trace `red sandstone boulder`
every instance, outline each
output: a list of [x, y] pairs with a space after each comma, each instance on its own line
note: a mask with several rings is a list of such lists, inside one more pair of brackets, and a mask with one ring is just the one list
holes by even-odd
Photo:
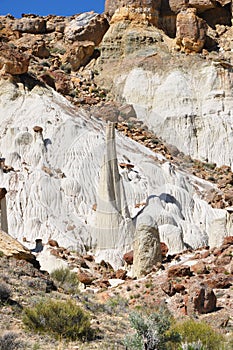
[[231, 275], [227, 275], [220, 273], [219, 274], [210, 276], [211, 277], [204, 282], [211, 288], [216, 289], [216, 288], [220, 289], [224, 289], [228, 288], [232, 285], [233, 281], [233, 277]]
[[48, 242], [48, 244], [52, 247], [59, 247], [58, 242], [55, 240], [50, 239]]
[[91, 284], [96, 278], [92, 275], [89, 273], [83, 272], [82, 270], [78, 270], [80, 271], [77, 273], [78, 280], [86, 286]]
[[7, 44], [3, 43], [0, 43], [0, 69], [4, 69], [3, 70], [4, 73], [8, 73], [12, 75], [20, 75], [25, 73], [28, 71], [29, 61], [29, 56], [26, 55], [17, 51], [17, 49], [11, 47]]
[[133, 250], [124, 254], [123, 259], [128, 265], [132, 265], [133, 263]]
[[125, 280], [127, 275], [127, 271], [122, 269], [120, 269], [116, 271], [115, 274], [116, 278], [119, 279]]
[[191, 316], [192, 315], [196, 312], [200, 314], [205, 314], [214, 311], [216, 308], [216, 302], [217, 300], [215, 295], [212, 289], [208, 287], [202, 285], [196, 284], [190, 288], [188, 298], [187, 296], [186, 304], [187, 314]]
[[233, 245], [233, 236], [228, 236], [224, 238], [223, 245]]
[[164, 242], [160, 242], [161, 251], [162, 257], [163, 258], [165, 258], [168, 252], [168, 248], [166, 244]]
[[196, 16], [196, 9], [192, 8], [188, 8], [177, 15], [176, 28], [177, 26], [176, 37], [176, 43], [180, 49], [186, 52], [201, 52], [204, 46], [206, 38], [207, 28], [206, 22], [202, 19]]
[[172, 296], [175, 295], [176, 291], [172, 282], [170, 281], [165, 281], [165, 282], [161, 284], [161, 288], [168, 296]]
[[176, 265], [178, 266], [173, 266], [168, 269], [168, 278], [181, 277], [187, 276], [191, 276], [192, 274], [189, 266], [181, 265]]
[[190, 269], [193, 273], [198, 274], [206, 274], [210, 271], [208, 271], [206, 266], [204, 262], [203, 261], [199, 261], [199, 262], [192, 266], [191, 267]]

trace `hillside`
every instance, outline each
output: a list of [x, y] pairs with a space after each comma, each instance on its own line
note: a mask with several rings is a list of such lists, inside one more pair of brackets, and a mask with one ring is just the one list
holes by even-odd
[[[78, 299], [82, 306], [89, 299], [93, 322], [107, 336], [83, 345], [70, 344], [84, 349], [108, 348], [108, 341], [114, 349], [123, 349], [123, 339], [129, 328], [128, 313], [139, 306], [148, 309], [152, 304], [165, 304], [176, 318], [189, 317], [204, 319], [230, 337], [232, 330], [232, 214], [233, 210], [232, 125], [232, 1], [219, 1], [146, 1], [108, 0], [103, 14], [88, 13], [78, 14], [69, 17], [53, 16], [40, 17], [35, 14], [24, 14], [19, 20], [10, 15], [0, 18], [0, 122], [0, 207], [2, 236], [0, 240], [1, 262], [1, 278], [14, 290], [9, 303], [3, 305], [2, 327], [8, 330], [7, 322], [11, 320], [25, 343], [25, 336], [21, 316], [15, 320], [15, 314], [27, 305], [33, 306], [33, 297], [45, 296], [49, 275], [58, 267], [69, 268], [77, 273], [80, 288], [87, 277], [89, 292], [66, 293], [63, 288], [51, 292], [52, 299]], [[52, 344], [52, 338], [44, 341], [33, 334], [33, 343], [25, 345], [32, 349], [38, 341], [41, 348], [67, 348], [64, 342]], [[115, 305], [109, 313], [103, 306], [109, 300]], [[40, 291], [30, 291], [36, 277]], [[21, 292], [18, 277], [28, 281]], [[122, 284], [112, 288], [110, 279]], [[177, 266], [178, 272], [169, 272], [171, 266]], [[120, 337], [114, 346], [115, 331]], [[95, 304], [100, 313], [97, 318], [94, 311]], [[18, 276], [12, 275], [12, 269], [18, 271]], [[129, 265], [127, 254], [131, 257]], [[195, 301], [194, 293], [199, 295]]]

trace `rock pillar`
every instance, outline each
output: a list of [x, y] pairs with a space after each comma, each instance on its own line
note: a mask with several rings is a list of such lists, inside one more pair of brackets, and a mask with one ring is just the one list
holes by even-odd
[[0, 210], [1, 224], [0, 229], [8, 233], [7, 213], [6, 199], [5, 196], [7, 192], [5, 188], [0, 188]]
[[138, 278], [142, 277], [151, 272], [152, 269], [155, 264], [162, 261], [160, 242], [159, 234], [157, 226], [149, 226], [142, 223], [137, 228], [135, 235], [134, 248], [133, 275]]
[[95, 225], [93, 234], [96, 244], [96, 249], [103, 252], [104, 250], [109, 252], [105, 256], [114, 256], [121, 251], [122, 258], [125, 252], [129, 249], [132, 243], [132, 221], [130, 217], [127, 205], [122, 178], [119, 173], [115, 141], [115, 125], [112, 123], [108, 123], [106, 131], [106, 151], [100, 173], [99, 186], [97, 196], [97, 204]]

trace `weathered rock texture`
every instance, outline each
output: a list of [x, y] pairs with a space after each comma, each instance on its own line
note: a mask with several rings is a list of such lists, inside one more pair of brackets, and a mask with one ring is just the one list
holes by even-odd
[[207, 26], [205, 20], [201, 19], [196, 16], [196, 9], [189, 8], [177, 14], [177, 20], [176, 24], [177, 28], [176, 37], [176, 42], [180, 49], [182, 49], [187, 52], [187, 51], [192, 52], [192, 51], [197, 52], [201, 52], [204, 46], [206, 37], [207, 30]]
[[161, 262], [162, 258], [160, 244], [159, 232], [156, 226], [151, 227], [144, 224], [140, 224], [137, 228], [135, 233], [134, 244], [134, 252], [133, 271], [133, 275], [138, 278], [150, 273], [153, 267], [157, 262]]
[[61, 61], [65, 64], [69, 63], [70, 64], [73, 71], [77, 71], [81, 66], [87, 64], [94, 52], [95, 47], [95, 43], [92, 41], [83, 41], [79, 42], [75, 42], [66, 52]]
[[12, 22], [12, 27], [11, 25], [12, 30], [21, 32], [25, 33], [36, 34], [42, 34], [46, 32], [46, 22], [44, 19], [40, 18], [21, 18]]
[[88, 13], [84, 13], [77, 16], [66, 26], [64, 33], [66, 39], [72, 41], [72, 42], [77, 41], [85, 41], [92, 40], [96, 46], [98, 46], [107, 30], [108, 30], [109, 26], [107, 19], [102, 15], [91, 12]]
[[8, 73], [13, 75], [17, 75], [26, 73], [28, 69], [29, 63], [29, 57], [26, 55], [17, 51], [17, 50], [4, 43], [0, 43], [0, 69], [1, 69], [3, 73]]
[[115, 127], [114, 123], [108, 123], [106, 131], [106, 152], [100, 174], [98, 194], [97, 195], [97, 201], [96, 218], [94, 232], [96, 238], [98, 249], [103, 250], [120, 250], [123, 258], [123, 253], [127, 251], [132, 245], [132, 232], [127, 231], [126, 227], [129, 226], [131, 220], [130, 218], [123, 182], [121, 176], [119, 173], [115, 141]]
[[13, 257], [20, 260], [25, 260], [31, 262], [34, 266], [39, 267], [39, 263], [37, 262], [35, 257], [30, 251], [15, 239], [5, 232], [1, 230], [0, 231], [0, 249], [6, 257]]
[[141, 0], [133, 1], [121, 0], [115, 1], [107, 0], [105, 3], [105, 10], [112, 18], [112, 22], [122, 20], [135, 20], [139, 22], [143, 20], [148, 22], [154, 25], [158, 25], [159, 19], [159, 11], [161, 0], [156, 1], [154, 0]]

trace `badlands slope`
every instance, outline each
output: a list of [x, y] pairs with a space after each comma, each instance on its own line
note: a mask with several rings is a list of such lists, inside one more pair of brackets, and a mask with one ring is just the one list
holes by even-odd
[[[75, 108], [63, 97], [52, 89], [35, 84], [30, 89], [21, 83], [1, 82], [0, 96], [1, 120], [0, 141], [1, 157], [5, 159], [5, 164], [14, 168], [8, 172], [1, 170], [0, 177], [1, 187], [6, 187], [7, 191], [8, 226], [9, 234], [33, 248], [35, 239], [41, 238], [45, 244], [51, 237], [61, 245], [80, 252], [104, 250], [103, 246], [99, 246], [96, 224], [99, 214], [95, 207], [98, 200], [97, 196], [100, 179], [100, 170], [103, 163], [103, 156], [106, 151], [105, 134], [106, 123], [80, 108]], [[179, 170], [162, 157], [116, 131], [116, 149], [119, 163], [129, 163], [135, 167], [123, 170], [119, 167], [126, 196], [126, 205], [132, 218], [131, 227], [133, 231], [138, 223], [144, 223], [150, 226], [158, 225], [161, 239], [168, 245], [170, 254], [179, 252], [186, 248], [195, 248], [209, 244], [213, 246], [221, 243], [223, 236], [230, 235], [231, 228], [230, 217], [226, 210], [214, 209], [197, 195], [214, 185]], [[121, 255], [131, 247], [123, 241], [119, 249]], [[111, 233], [111, 229], [106, 227], [105, 233], [106, 249], [108, 249], [108, 237]], [[119, 234], [127, 237], [127, 225], [123, 222], [122, 230]]]

